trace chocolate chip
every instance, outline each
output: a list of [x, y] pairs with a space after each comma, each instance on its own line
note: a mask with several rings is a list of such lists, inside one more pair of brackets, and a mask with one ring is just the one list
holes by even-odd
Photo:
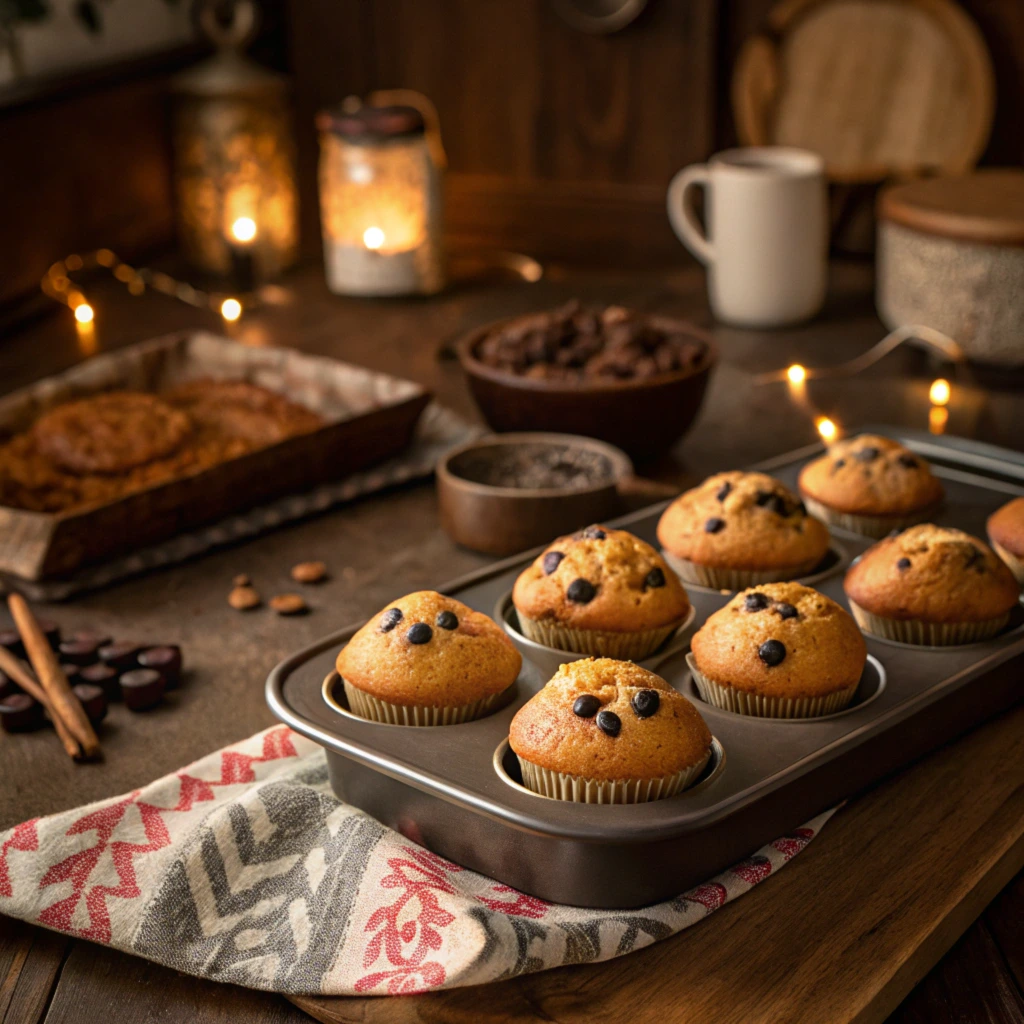
[[879, 455], [881, 451], [876, 447], [872, 446], [868, 446], [858, 450], [854, 453], [854, 457], [860, 462], [867, 463], [874, 461]]
[[657, 690], [649, 689], [644, 689], [635, 694], [631, 701], [631, 706], [638, 718], [648, 718], [652, 716], [659, 710], [660, 704], [660, 696]]
[[661, 568], [656, 566], [649, 571], [644, 580], [644, 588], [660, 588], [666, 586], [666, 581], [664, 573]]
[[983, 574], [986, 570], [984, 553], [979, 548], [973, 548], [967, 559], [966, 565], [966, 569], [974, 569]]
[[799, 614], [795, 606], [788, 603], [783, 602], [776, 604], [774, 609], [780, 616], [780, 618], [784, 620], [792, 618], [797, 618]]
[[163, 645], [145, 649], [139, 653], [137, 660], [140, 667], [157, 670], [163, 676], [168, 690], [176, 688], [179, 682], [182, 662], [181, 649], [176, 645]]
[[566, 591], [567, 598], [574, 603], [581, 604], [588, 604], [596, 595], [597, 591], [593, 584], [587, 580], [582, 578], [577, 578], [571, 582]]
[[595, 696], [591, 694], [585, 694], [578, 697], [574, 702], [572, 708], [574, 714], [582, 718], [591, 718], [598, 712], [601, 706], [600, 700]]
[[711, 517], [706, 520], [704, 527], [705, 532], [714, 534], [722, 530], [726, 525], [724, 519], [717, 517]]
[[545, 575], [550, 575], [556, 570], [565, 556], [562, 552], [556, 551], [549, 551], [544, 555], [542, 565]]
[[7, 732], [20, 732], [29, 731], [40, 727], [43, 723], [43, 707], [26, 694], [22, 693], [16, 693], [0, 701], [0, 726]]
[[91, 723], [96, 724], [103, 720], [107, 714], [108, 704], [106, 695], [102, 688], [94, 684], [83, 683], [73, 686], [73, 692], [80, 702]]
[[621, 720], [618, 715], [611, 711], [603, 710], [597, 714], [596, 723], [599, 729], [609, 736], [614, 738], [618, 735], [621, 729]]
[[897, 570], [904, 571], [911, 567], [911, 560], [906, 557], [901, 557], [896, 563]]
[[437, 626], [446, 630], [453, 630], [458, 629], [459, 621], [456, 615], [449, 610], [443, 610], [437, 615], [436, 622]]
[[835, 461], [833, 469], [837, 470], [841, 468], [846, 465], [846, 459], [840, 458]]
[[908, 469], [915, 469], [919, 467], [919, 460], [914, 456], [908, 453], [904, 453], [899, 455], [897, 460], [900, 465]]
[[428, 643], [432, 638], [433, 632], [430, 626], [425, 623], [415, 623], [410, 628], [406, 634], [406, 639], [411, 643], [415, 645], [422, 645]]
[[744, 609], [749, 612], [756, 612], [768, 608], [771, 602], [767, 595], [759, 592], [753, 592], [745, 596], [744, 601]]
[[732, 484], [729, 482], [725, 482], [717, 492], [716, 497], [719, 502], [723, 502], [732, 490]]
[[137, 669], [122, 674], [120, 678], [121, 692], [125, 704], [131, 711], [140, 711], [153, 707], [161, 701], [165, 690], [165, 682], [160, 673], [153, 669]]
[[775, 496], [774, 492], [768, 491], [758, 491], [755, 498], [755, 504], [760, 507], [767, 506]]
[[781, 517], [785, 517], [789, 515], [790, 509], [785, 499], [779, 495], [772, 495], [765, 504], [766, 510], [773, 512]]
[[798, 500], [796, 508], [800, 515], [804, 516], [808, 516], [808, 513], [805, 502], [802, 500]]
[[769, 639], [762, 643], [758, 649], [758, 655], [763, 662], [770, 667], [778, 666], [786, 657], [786, 647], [782, 642], [775, 639]]
[[390, 608], [383, 613], [380, 620], [379, 630], [382, 632], [389, 632], [395, 628], [403, 618], [403, 614], [401, 610], [397, 608]]
[[583, 532], [582, 536], [586, 539], [602, 540], [607, 538], [606, 531], [595, 525], [586, 528]]

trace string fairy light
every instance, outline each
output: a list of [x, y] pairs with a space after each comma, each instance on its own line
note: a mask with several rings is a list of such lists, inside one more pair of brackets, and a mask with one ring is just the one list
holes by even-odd
[[951, 387], [949, 382], [943, 378], [939, 378], [932, 383], [929, 390], [929, 399], [933, 406], [944, 406], [949, 403], [951, 395]]

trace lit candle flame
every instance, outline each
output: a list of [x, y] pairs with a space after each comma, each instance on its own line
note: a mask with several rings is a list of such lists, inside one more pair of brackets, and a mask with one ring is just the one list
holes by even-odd
[[86, 324], [91, 323], [94, 319], [94, 309], [87, 303], [83, 302], [75, 307], [74, 314], [76, 321], [81, 324]]
[[385, 242], [385, 236], [383, 230], [378, 227], [373, 226], [366, 229], [363, 234], [363, 241], [365, 246], [371, 250], [379, 250]]
[[220, 312], [225, 321], [233, 322], [238, 320], [242, 312], [242, 304], [235, 298], [226, 298], [222, 303], [220, 307]]
[[789, 381], [794, 384], [798, 384], [802, 383], [806, 380], [807, 374], [806, 368], [799, 364], [793, 364], [787, 368], [786, 374]]
[[835, 439], [838, 433], [838, 429], [835, 423], [827, 417], [821, 416], [816, 419], [815, 425], [822, 439], [826, 441], [831, 441]]
[[936, 406], [945, 406], [949, 402], [951, 395], [951, 388], [950, 383], [946, 380], [941, 378], [936, 380], [930, 385], [929, 396], [930, 402]]
[[255, 221], [249, 217], [239, 217], [231, 224], [231, 233], [234, 239], [241, 243], [249, 243], [255, 240], [257, 232], [257, 227]]

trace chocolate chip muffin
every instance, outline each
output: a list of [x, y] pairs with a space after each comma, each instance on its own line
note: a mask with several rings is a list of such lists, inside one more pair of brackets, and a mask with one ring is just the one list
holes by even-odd
[[982, 541], [960, 530], [922, 523], [874, 544], [850, 567], [843, 584], [855, 617], [864, 631], [909, 644], [948, 645], [979, 641], [995, 634], [1004, 627], [1020, 595], [1020, 587], [1009, 568]]
[[744, 715], [777, 718], [808, 718], [834, 713], [846, 707], [856, 694], [867, 656], [865, 642], [854, 620], [839, 604], [815, 590], [795, 582], [763, 584], [740, 593], [707, 620], [694, 636], [688, 661], [702, 699], [715, 706]]
[[866, 434], [833, 443], [826, 454], [803, 467], [799, 479], [799, 489], [811, 514], [825, 522], [873, 538], [885, 537], [892, 529], [902, 529], [929, 519], [943, 499], [944, 489], [923, 458], [889, 438]]
[[682, 584], [654, 548], [626, 531], [593, 525], [577, 533], [557, 539], [517, 578], [512, 594], [522, 633], [533, 641], [565, 651], [639, 660], [653, 653], [687, 618], [691, 606]]
[[589, 658], [562, 665], [556, 675], [517, 712], [511, 724], [509, 742], [520, 763], [525, 786], [534, 792], [561, 800], [590, 803], [639, 803], [673, 796], [697, 781], [709, 761], [712, 745], [712, 734], [693, 704], [656, 675], [632, 663], [603, 658]]
[[1011, 570], [1020, 584], [1024, 587], [1024, 496], [1012, 500], [1000, 508], [988, 519], [987, 526], [988, 537], [995, 551]]
[[736, 590], [759, 583], [790, 579], [810, 572], [823, 560], [829, 545], [828, 531], [819, 521], [809, 516], [802, 501], [781, 483], [764, 473], [732, 471], [709, 476], [702, 484], [678, 497], [663, 513], [656, 532], [668, 561], [684, 581], [717, 589]]
[[489, 617], [435, 591], [420, 591], [397, 600], [363, 626], [337, 655], [336, 666], [344, 686], [350, 709], [357, 715], [374, 721], [402, 725], [429, 726], [453, 724], [481, 717], [493, 710], [503, 693], [515, 682], [522, 664], [521, 656], [505, 633]]

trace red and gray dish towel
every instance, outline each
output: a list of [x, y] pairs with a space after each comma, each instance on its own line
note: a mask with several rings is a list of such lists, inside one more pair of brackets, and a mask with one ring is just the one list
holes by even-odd
[[833, 812], [826, 812], [728, 871], [671, 900], [638, 910], [602, 911], [549, 904], [443, 860], [336, 798], [330, 788], [323, 749], [281, 725], [210, 755], [133, 793], [19, 825], [0, 836], [0, 913], [126, 951], [194, 975], [284, 993], [334, 995], [407, 993], [484, 983], [567, 964], [606, 960], [643, 947], [691, 926], [776, 872], [811, 841]]

